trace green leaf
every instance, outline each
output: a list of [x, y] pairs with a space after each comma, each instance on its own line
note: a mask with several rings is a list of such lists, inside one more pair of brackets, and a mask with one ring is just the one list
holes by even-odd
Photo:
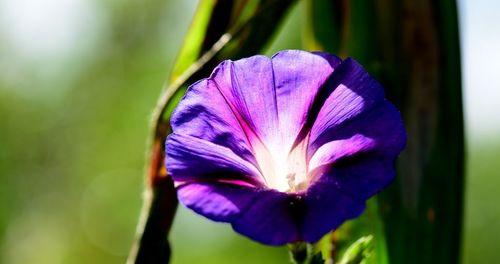
[[191, 25], [186, 35], [182, 46], [175, 63], [170, 77], [170, 81], [174, 81], [176, 79], [193, 63], [198, 59], [202, 50], [204, 40], [206, 36], [209, 24], [216, 2], [212, 0], [201, 0], [198, 5]]
[[341, 27], [343, 25], [342, 21], [346, 13], [343, 9], [343, 5], [342, 1], [316, 0], [306, 0], [304, 4], [304, 9], [303, 38], [304, 46], [310, 50], [322, 50], [338, 54], [340, 47], [343, 31]]
[[363, 264], [368, 263], [368, 259], [372, 256], [373, 246], [372, 241], [373, 243], [373, 236], [365, 236], [367, 237], [362, 237], [349, 246], [343, 255], [342, 259], [340, 260], [339, 264]]
[[[408, 133], [408, 144], [398, 161], [398, 175], [394, 183], [376, 198], [376, 213], [373, 221], [381, 223], [374, 234], [375, 252], [380, 263], [457, 263], [459, 259], [462, 223], [464, 177], [463, 120], [459, 44], [456, 0], [432, 1], [371, 1], [357, 0], [347, 1], [307, 0], [306, 20], [304, 24], [304, 43], [310, 48], [319, 48], [356, 59], [385, 86], [387, 97], [401, 110]], [[338, 241], [341, 246], [352, 240], [352, 234], [368, 234], [365, 215], [343, 226], [337, 235], [346, 239]], [[374, 205], [369, 203], [368, 212], [372, 211]], [[387, 257], [380, 260], [384, 253], [386, 247]]]

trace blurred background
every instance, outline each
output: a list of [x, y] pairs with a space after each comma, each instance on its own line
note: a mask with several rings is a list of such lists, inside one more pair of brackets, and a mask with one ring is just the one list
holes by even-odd
[[[144, 159], [150, 114], [179, 49], [197, 4], [195, 0], [0, 0], [0, 202], [0, 263], [123, 263], [131, 245], [142, 201]], [[496, 109], [500, 95], [500, 17], [498, 13], [500, 2], [492, 0], [459, 0], [462, 48], [462, 61], [467, 147], [467, 170], [464, 243], [462, 257], [464, 263], [493, 263], [497, 261], [500, 227], [500, 171], [500, 116]], [[286, 249], [262, 246], [235, 234], [228, 225], [216, 224], [180, 207], [172, 230], [173, 263], [283, 263], [287, 258]], [[301, 48], [300, 31], [294, 30], [301, 24], [301, 9], [295, 6], [266, 54], [289, 48]]]

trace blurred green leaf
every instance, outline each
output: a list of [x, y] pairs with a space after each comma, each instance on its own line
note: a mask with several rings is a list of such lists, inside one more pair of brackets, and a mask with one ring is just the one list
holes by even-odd
[[177, 78], [193, 63], [199, 58], [210, 21], [216, 2], [212, 0], [201, 0], [199, 3], [189, 30], [185, 37], [184, 42], [178, 55], [178, 58], [172, 70], [170, 77], [170, 82], [174, 81]]
[[321, 50], [336, 53], [340, 50], [341, 38], [343, 32], [342, 27], [342, 21], [345, 17], [346, 13], [343, 7], [344, 3], [340, 1], [320, 0], [305, 0], [304, 12], [305, 14], [303, 28], [303, 41], [306, 48], [310, 50]]

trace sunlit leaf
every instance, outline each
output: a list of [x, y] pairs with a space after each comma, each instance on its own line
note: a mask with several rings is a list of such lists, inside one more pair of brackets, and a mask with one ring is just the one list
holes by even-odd
[[174, 81], [179, 76], [194, 62], [199, 58], [210, 21], [215, 5], [216, 1], [210, 0], [201, 0], [197, 8], [191, 25], [186, 35], [182, 46], [175, 63], [170, 77], [170, 81]]

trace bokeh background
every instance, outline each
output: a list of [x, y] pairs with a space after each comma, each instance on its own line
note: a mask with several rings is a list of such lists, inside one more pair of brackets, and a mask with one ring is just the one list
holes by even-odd
[[[191, 0], [0, 0], [0, 263], [123, 263], [131, 245], [142, 201], [144, 159], [150, 114], [179, 49], [197, 3]], [[496, 263], [500, 236], [500, 116], [497, 109], [500, 104], [500, 15], [500, 2], [493, 0], [459, 0], [467, 145], [467, 171], [464, 242], [462, 257], [464, 263]], [[180, 206], [171, 236], [173, 244], [173, 263], [285, 263], [288, 254], [284, 248], [265, 247], [236, 235], [229, 226], [210, 222]], [[300, 7], [295, 6], [266, 54], [287, 48], [301, 48], [300, 32], [301, 14]]]

